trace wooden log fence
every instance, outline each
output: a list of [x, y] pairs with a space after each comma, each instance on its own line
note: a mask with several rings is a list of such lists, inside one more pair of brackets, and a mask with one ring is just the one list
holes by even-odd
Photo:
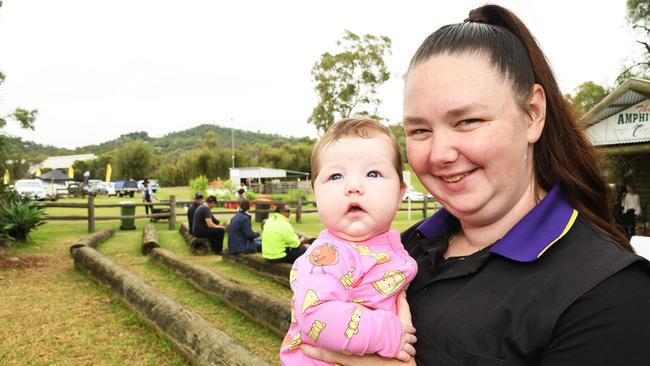
[[193, 254], [200, 255], [205, 255], [211, 253], [211, 247], [208, 239], [204, 238], [198, 238], [190, 234], [189, 225], [185, 223], [180, 224], [179, 232], [182, 237], [190, 248], [190, 250]]
[[147, 255], [152, 249], [160, 247], [158, 234], [154, 225], [149, 224], [143, 228], [142, 239], [142, 254]]
[[237, 263], [256, 273], [261, 276], [269, 278], [278, 283], [287, 287], [290, 285], [289, 280], [292, 265], [288, 263], [276, 262], [270, 262], [265, 259], [259, 254], [237, 254], [233, 255], [224, 250], [223, 259], [227, 261]]
[[[224, 332], [216, 328], [212, 323], [193, 311], [181, 305], [149, 285], [140, 277], [128, 271], [90, 247], [80, 247], [73, 257], [75, 267], [79, 270], [88, 274], [98, 282], [107, 286], [111, 291], [122, 299], [128, 307], [137, 312], [146, 323], [169, 339], [176, 349], [185, 355], [194, 364], [201, 365], [248, 366], [246, 365], [269, 366], [267, 362], [243, 347]], [[153, 252], [163, 249], [154, 249]]]
[[[177, 212], [176, 208], [191, 205], [193, 201], [177, 201], [173, 194], [167, 202], [116, 204], [96, 204], [93, 196], [88, 196], [88, 203], [48, 202], [38, 203], [36, 204], [48, 208], [78, 208], [87, 209], [87, 215], [60, 215], [56, 216], [48, 215], [45, 220], [52, 221], [88, 221], [88, 232], [92, 234], [95, 230], [95, 222], [105, 220], [119, 220], [159, 218], [160, 219], [168, 219], [169, 225], [169, 230], [175, 230], [177, 216], [186, 214]], [[143, 207], [147, 206], [154, 207], [166, 207], [168, 212], [154, 213], [147, 215], [143, 214], [137, 215], [109, 215], [97, 216], [95, 210], [98, 208], [122, 208], [126, 206], [131, 207]], [[304, 214], [316, 213], [318, 212], [313, 201], [304, 201], [300, 198], [295, 202], [287, 202], [292, 206], [295, 213], [296, 222], [300, 223]], [[408, 211], [421, 212], [422, 218], [428, 217], [429, 205], [427, 199], [415, 202], [422, 202], [421, 207], [411, 209], [407, 207], [398, 209], [400, 211]], [[257, 208], [249, 212], [252, 214], [258, 214], [267, 215], [274, 211], [271, 209], [261, 208]], [[234, 214], [234, 211], [218, 210], [214, 210], [212, 214], [230, 215]], [[225, 204], [233, 204], [237, 201], [219, 201]], [[314, 209], [307, 209], [308, 204], [314, 206]], [[272, 206], [276, 203], [271, 202]]]
[[270, 329], [277, 334], [283, 336], [289, 327], [291, 320], [291, 310], [289, 301], [283, 301], [237, 281], [226, 278], [202, 266], [182, 260], [171, 252], [161, 248], [156, 248], [149, 253], [149, 257], [153, 262], [166, 267], [182, 276], [196, 289], [210, 296], [216, 296], [226, 303], [230, 307], [236, 309], [244, 314], [251, 320]]
[[85, 236], [77, 240], [70, 248], [70, 253], [72, 257], [79, 248], [87, 246], [90, 247], [95, 248], [102, 242], [106, 240], [111, 237], [114, 233], [114, 228], [104, 228], [98, 232], [91, 235]]

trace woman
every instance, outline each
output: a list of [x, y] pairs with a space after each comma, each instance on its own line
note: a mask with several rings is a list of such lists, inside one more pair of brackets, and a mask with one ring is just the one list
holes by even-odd
[[[515, 15], [500, 6], [487, 5], [472, 11], [464, 23], [444, 26], [428, 37], [413, 56], [405, 82], [404, 119], [409, 160], [419, 179], [444, 207], [437, 214], [403, 233], [402, 240], [418, 263], [419, 271], [407, 293], [413, 324], [417, 330], [416, 360], [419, 365], [592, 365], [600, 364], [639, 365], [650, 362], [647, 344], [650, 334], [650, 269], [646, 260], [635, 255], [625, 237], [612, 225], [609, 191], [597, 165], [596, 153], [584, 136], [557, 85], [545, 57], [529, 31]], [[310, 356], [345, 365], [386, 365], [402, 363], [371, 356], [349, 356], [303, 346]]]
[[629, 183], [626, 187], [626, 192], [622, 200], [622, 205], [623, 219], [626, 238], [631, 239], [632, 235], [636, 235], [636, 219], [641, 213], [641, 209], [640, 198], [636, 191], [635, 186]]

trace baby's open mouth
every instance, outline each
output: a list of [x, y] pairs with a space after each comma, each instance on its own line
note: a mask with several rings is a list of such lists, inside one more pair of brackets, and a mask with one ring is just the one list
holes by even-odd
[[355, 204], [351, 204], [348, 209], [348, 212], [354, 213], [359, 212], [365, 211], [359, 205]]

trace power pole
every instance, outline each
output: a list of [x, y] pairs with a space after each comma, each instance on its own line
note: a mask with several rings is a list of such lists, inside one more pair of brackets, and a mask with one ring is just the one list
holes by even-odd
[[234, 140], [234, 122], [232, 117], [231, 120], [231, 142], [232, 160], [232, 168], [235, 168], [235, 159]]

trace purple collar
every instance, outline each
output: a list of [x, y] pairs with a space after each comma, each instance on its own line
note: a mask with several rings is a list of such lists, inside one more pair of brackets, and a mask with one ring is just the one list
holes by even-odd
[[[573, 225], [577, 217], [578, 213], [565, 199], [557, 184], [546, 196], [542, 201], [529, 212], [499, 240], [490, 248], [490, 252], [521, 262], [532, 262], [538, 258], [552, 245], [565, 235]], [[443, 207], [438, 212], [418, 226], [417, 230], [427, 238], [432, 238], [445, 234], [448, 226], [458, 220]]]

